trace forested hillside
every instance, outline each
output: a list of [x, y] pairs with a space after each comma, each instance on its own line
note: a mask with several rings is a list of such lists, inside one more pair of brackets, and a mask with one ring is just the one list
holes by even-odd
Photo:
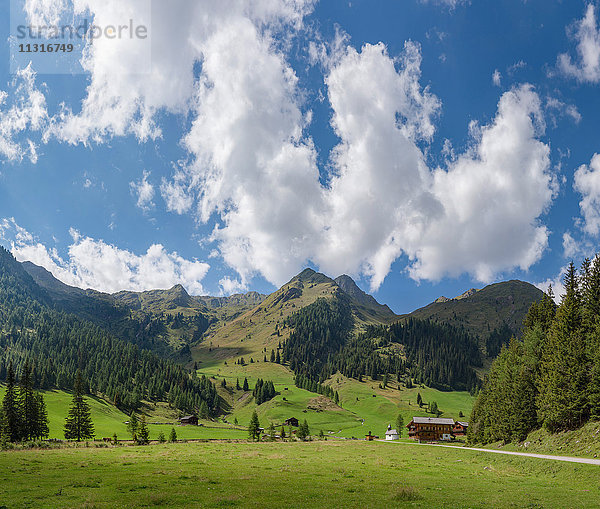
[[473, 409], [469, 437], [471, 441], [485, 443], [501, 440], [508, 442], [523, 440], [529, 432], [541, 426], [552, 432], [575, 429], [590, 419], [600, 419], [600, 257], [596, 256], [593, 262], [586, 259], [578, 273], [572, 263], [565, 277], [566, 292], [562, 297], [560, 306], [556, 307], [550, 295], [545, 295], [541, 302], [532, 306], [525, 321], [526, 326], [522, 340], [513, 339], [508, 347], [504, 347], [492, 367]]
[[296, 374], [321, 383], [338, 371], [346, 376], [360, 380], [364, 376], [385, 381], [391, 376], [411, 386], [413, 381], [443, 390], [473, 390], [481, 384], [472, 366], [481, 366], [481, 358], [476, 341], [466, 331], [448, 325], [413, 319], [386, 326], [370, 326], [365, 333], [351, 335], [353, 320], [350, 305], [345, 295], [341, 294], [329, 299], [320, 299], [292, 315], [285, 323], [294, 330], [283, 345], [283, 359]]
[[512, 335], [520, 335], [524, 319], [532, 303], [540, 301], [544, 293], [529, 283], [516, 280], [512, 280], [489, 285], [479, 290], [472, 289], [453, 299], [441, 297], [434, 302], [402, 317], [424, 319], [447, 324], [464, 329], [474, 337], [479, 338], [479, 345], [482, 352], [491, 359], [495, 358], [503, 344], [507, 344]]
[[96, 324], [52, 307], [48, 292], [39, 287], [12, 255], [0, 247], [0, 370], [0, 380], [4, 380], [8, 364], [12, 361], [18, 373], [26, 359], [35, 366], [36, 387], [71, 389], [77, 368], [81, 370], [91, 392], [103, 395], [124, 410], [132, 410], [138, 407], [142, 399], [157, 400], [168, 400], [175, 406], [185, 411], [193, 411], [205, 403], [213, 413], [218, 410], [219, 400], [214, 385], [204, 378], [200, 379], [193, 377], [182, 367], [134, 344], [118, 339]]

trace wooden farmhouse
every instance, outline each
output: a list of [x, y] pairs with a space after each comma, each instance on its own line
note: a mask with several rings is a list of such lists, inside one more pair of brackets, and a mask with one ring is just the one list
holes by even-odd
[[416, 417], [415, 416], [407, 426], [409, 437], [421, 441], [427, 441], [450, 440], [454, 439], [453, 430], [455, 423], [454, 419], [450, 418]]
[[289, 426], [297, 427], [299, 426], [299, 422], [297, 418], [293, 417], [289, 417], [291, 418], [286, 419], [283, 424]]
[[198, 425], [198, 417], [193, 415], [188, 415], [190, 416], [186, 416], [179, 418], [179, 420], [181, 425]]
[[465, 436], [467, 432], [469, 423], [461, 421], [457, 421], [454, 426], [453, 429], [453, 434], [456, 436]]

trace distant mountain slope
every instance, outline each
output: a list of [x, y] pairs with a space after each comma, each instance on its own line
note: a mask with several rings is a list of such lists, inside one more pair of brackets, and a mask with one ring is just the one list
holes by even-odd
[[346, 275], [342, 275], [337, 277], [334, 281], [347, 295], [351, 297], [354, 310], [357, 318], [365, 322], [390, 322], [398, 317], [388, 306], [378, 303], [376, 299], [359, 288], [351, 277]]
[[[134, 328], [143, 324], [129, 319], [119, 322], [122, 335], [134, 334], [126, 342], [110, 332], [109, 327], [103, 327], [66, 310], [52, 299], [52, 295], [79, 295], [84, 301], [86, 296], [66, 285], [62, 286], [42, 271], [18, 263], [8, 251], [0, 246], [0, 375], [5, 377], [8, 364], [12, 362], [18, 373], [26, 359], [34, 363], [39, 387], [71, 389], [76, 370], [81, 370], [92, 391], [110, 399], [118, 407], [130, 411], [138, 407], [142, 399], [165, 400], [168, 396], [174, 406], [186, 412], [196, 411], [204, 401], [214, 415], [218, 411], [219, 399], [214, 386], [207, 380], [193, 377], [180, 366], [140, 347], [145, 345], [144, 336], [138, 337]], [[40, 280], [45, 279], [49, 290], [39, 286], [25, 267], [35, 273]], [[142, 334], [145, 326], [136, 332]]]
[[85, 290], [64, 284], [44, 268], [29, 262], [22, 262], [22, 267], [48, 295], [55, 306], [99, 325], [118, 337], [165, 354], [182, 351], [183, 356], [182, 360], [188, 360], [189, 352], [185, 348], [200, 339], [211, 323], [231, 320], [243, 312], [261, 302], [265, 296], [255, 292], [224, 297], [198, 297], [190, 296], [182, 285], [176, 285], [169, 289], [138, 292], [130, 291], [121, 291], [111, 295], [89, 289]]
[[493, 331], [503, 329], [504, 323], [512, 333], [516, 334], [521, 331], [523, 320], [532, 303], [541, 300], [543, 292], [529, 283], [517, 280], [512, 280], [506, 282], [496, 283], [477, 290], [472, 289], [453, 299], [439, 298], [434, 302], [424, 307], [402, 316], [433, 320], [439, 322], [443, 322], [456, 326], [461, 326], [485, 342]]

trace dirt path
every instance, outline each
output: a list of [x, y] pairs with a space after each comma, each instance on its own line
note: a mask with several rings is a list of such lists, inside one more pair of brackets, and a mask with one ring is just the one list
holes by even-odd
[[[535, 458], [555, 460], [559, 461], [598, 465], [600, 466], [600, 459], [550, 455], [530, 453], [490, 449], [467, 447], [462, 447], [439, 444], [419, 444], [415, 443], [413, 444], [406, 442], [394, 442], [398, 444], [413, 445], [417, 445], [449, 448], [463, 450], [469, 450], [476, 451], [509, 455], [522, 456]], [[380, 441], [394, 443], [393, 441], [380, 440]]]

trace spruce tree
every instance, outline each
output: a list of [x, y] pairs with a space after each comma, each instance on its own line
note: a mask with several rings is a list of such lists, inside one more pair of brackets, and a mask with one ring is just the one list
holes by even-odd
[[65, 423], [64, 432], [65, 439], [74, 439], [78, 441], [92, 439], [94, 435], [94, 427], [91, 418], [90, 408], [83, 396], [83, 383], [81, 371], [77, 370], [73, 391], [73, 396], [71, 406]]
[[0, 450], [6, 450], [10, 441], [10, 435], [7, 423], [4, 412], [2, 408], [0, 408]]
[[37, 411], [38, 413], [38, 407], [33, 388], [32, 369], [30, 363], [26, 360], [24, 364], [19, 383], [19, 397], [18, 401], [21, 418], [20, 417], [21, 425], [20, 436], [22, 440], [31, 440], [37, 437], [36, 428], [38, 420]]
[[12, 361], [8, 365], [6, 384], [6, 389], [3, 401], [3, 409], [7, 433], [11, 442], [15, 442], [21, 440], [21, 416], [19, 410], [15, 377]]
[[45, 402], [42, 394], [38, 393], [35, 395], [36, 401], [36, 405], [37, 409], [36, 414], [36, 420], [34, 430], [34, 438], [41, 439], [46, 439], [49, 435], [49, 423], [47, 410]]
[[243, 389], [244, 391], [248, 391], [249, 390], [249, 386], [247, 378], [245, 378], [243, 384]]
[[248, 427], [248, 434], [250, 439], [255, 440], [260, 440], [260, 425], [257, 413], [254, 410]]
[[541, 375], [538, 380], [538, 405], [540, 418], [546, 428], [553, 432], [563, 429], [572, 429], [583, 424], [589, 411], [587, 385], [588, 370], [586, 346], [582, 326], [580, 293], [574, 266], [572, 261], [565, 276], [565, 294], [548, 335], [548, 339], [542, 354]]
[[136, 442], [138, 439], [139, 422], [137, 416], [132, 412], [130, 416], [129, 420], [127, 424], [127, 430], [129, 434], [130, 434], [133, 441]]
[[417, 396], [417, 400], [416, 400], [419, 407], [422, 407], [423, 401], [420, 392], [418, 392]]
[[297, 432], [297, 437], [304, 441], [308, 438], [309, 438], [310, 432], [308, 424], [306, 418], [300, 425]]
[[403, 417], [401, 413], [399, 413], [396, 420], [396, 429], [399, 436], [402, 436], [403, 426], [404, 428], [404, 422]]
[[149, 443], [149, 432], [148, 427], [146, 422], [146, 418], [143, 413], [139, 421], [137, 433], [137, 440], [138, 444], [145, 445]]

